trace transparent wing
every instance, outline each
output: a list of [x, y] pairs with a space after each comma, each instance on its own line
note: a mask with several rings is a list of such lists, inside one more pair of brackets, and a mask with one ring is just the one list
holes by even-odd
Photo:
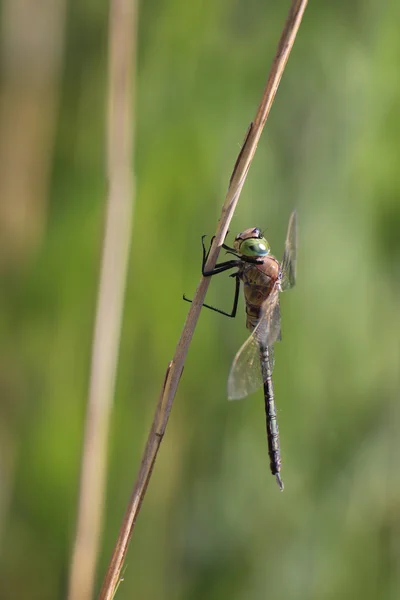
[[276, 341], [281, 339], [281, 331], [280, 324], [281, 320], [280, 315], [279, 292], [279, 287], [276, 285], [262, 306], [263, 316], [252, 333], [255, 337], [259, 345], [271, 347]]
[[[252, 333], [237, 353], [232, 365], [228, 380], [228, 398], [231, 400], [241, 399], [255, 392], [262, 387], [266, 378], [266, 366], [261, 367], [259, 345]], [[273, 347], [268, 347], [271, 373], [274, 365], [274, 356]]]
[[279, 292], [277, 286], [265, 302], [263, 306], [264, 314], [262, 318], [250, 336], [239, 350], [234, 359], [228, 379], [228, 399], [239, 399], [255, 392], [262, 386], [266, 377], [266, 364], [261, 367], [260, 352], [260, 345], [269, 348], [269, 356], [271, 373], [274, 365], [273, 343], [280, 339], [280, 323]]
[[297, 216], [296, 211], [293, 211], [290, 217], [288, 227], [283, 258], [281, 263], [282, 271], [282, 276], [281, 287], [282, 291], [288, 290], [295, 285], [296, 277], [296, 265], [297, 243]]

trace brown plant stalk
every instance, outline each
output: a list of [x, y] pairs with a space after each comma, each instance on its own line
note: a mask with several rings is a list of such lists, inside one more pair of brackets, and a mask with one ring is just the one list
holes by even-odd
[[[167, 369], [152, 425], [142, 459], [139, 471], [104, 580], [98, 600], [112, 600], [121, 576], [121, 572], [128, 547], [164, 433], [181, 375], [188, 350], [208, 287], [211, 279], [202, 277], [196, 291], [174, 356]], [[232, 173], [227, 194], [222, 209], [215, 236], [205, 270], [212, 270], [215, 264], [235, 209], [260, 137], [269, 113], [307, 4], [307, 0], [293, 0], [281, 35], [276, 53], [255, 119], [250, 125], [245, 139]]]
[[132, 172], [133, 138], [132, 129], [132, 93], [135, 62], [134, 58], [136, 37], [136, 14], [137, 8], [135, 0], [111, 0], [109, 18], [108, 114], [107, 131], [107, 166], [108, 194], [96, 317], [92, 347], [92, 356], [87, 411], [83, 446], [77, 521], [70, 572], [68, 600], [88, 600], [93, 597], [96, 563], [100, 544], [107, 465], [107, 448], [109, 424], [113, 400], [125, 286], [130, 244], [134, 187]]

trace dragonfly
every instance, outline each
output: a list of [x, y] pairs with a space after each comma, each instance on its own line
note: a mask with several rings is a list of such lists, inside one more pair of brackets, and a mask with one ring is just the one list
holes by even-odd
[[[272, 375], [274, 364], [274, 343], [281, 340], [280, 293], [294, 287], [296, 278], [297, 225], [296, 211], [290, 215], [283, 256], [281, 263], [271, 254], [270, 246], [259, 228], [249, 228], [235, 237], [233, 247], [222, 244], [227, 253], [236, 258], [216, 264], [212, 270], [206, 270], [207, 259], [213, 242], [214, 237], [207, 252], [204, 242], [205, 236], [202, 237], [203, 254], [202, 263], [202, 273], [204, 277], [210, 277], [235, 268], [235, 272], [230, 275], [235, 281], [235, 292], [232, 310], [229, 313], [207, 304], [202, 306], [231, 318], [236, 317], [241, 283], [243, 283], [246, 312], [246, 326], [252, 332], [234, 358], [228, 379], [228, 399], [243, 399], [263, 386], [269, 459], [271, 472], [275, 477], [281, 492], [284, 486], [281, 476], [281, 459], [279, 433]], [[185, 301], [191, 301], [183, 295]]]

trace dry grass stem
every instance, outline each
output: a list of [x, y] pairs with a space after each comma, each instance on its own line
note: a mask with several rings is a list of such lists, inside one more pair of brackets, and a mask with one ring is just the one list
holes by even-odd
[[[139, 471], [102, 587], [98, 600], [111, 600], [118, 584], [129, 543], [146, 490], [166, 426], [183, 368], [185, 359], [208, 287], [210, 279], [202, 277], [192, 303], [173, 359], [168, 367]], [[232, 217], [250, 165], [271, 107], [305, 10], [308, 0], [293, 0], [289, 12], [278, 46], [263, 95], [254, 120], [250, 126], [234, 168], [220, 218], [217, 227], [215, 238], [207, 264], [206, 269], [211, 270], [214, 266]]]
[[107, 463], [107, 446], [110, 416], [113, 399], [125, 286], [131, 234], [131, 221], [134, 189], [132, 171], [132, 92], [136, 30], [136, 3], [131, 0], [111, 0], [109, 27], [109, 55], [107, 157], [108, 197], [96, 318], [92, 351], [92, 359], [81, 471], [76, 535], [72, 558], [69, 585], [69, 600], [86, 600], [92, 597], [101, 532]]

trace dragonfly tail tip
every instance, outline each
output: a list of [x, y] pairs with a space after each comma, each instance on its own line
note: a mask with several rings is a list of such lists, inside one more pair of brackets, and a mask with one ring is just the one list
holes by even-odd
[[275, 476], [279, 487], [281, 492], [284, 490], [284, 485], [279, 473], [276, 473]]

